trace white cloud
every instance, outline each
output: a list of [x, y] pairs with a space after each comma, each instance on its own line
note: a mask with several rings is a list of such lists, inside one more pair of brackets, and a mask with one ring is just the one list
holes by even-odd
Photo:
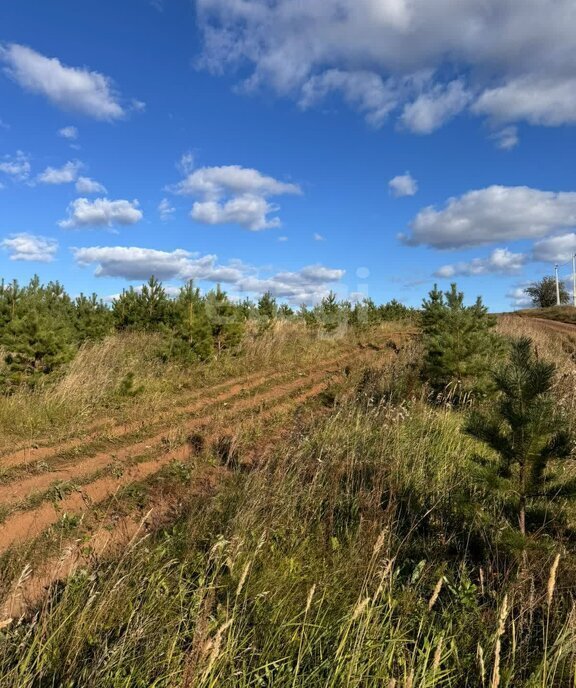
[[0, 159], [0, 172], [4, 173], [12, 178], [16, 181], [25, 181], [30, 175], [31, 168], [29, 156], [18, 150], [14, 156], [7, 155]]
[[271, 177], [262, 174], [257, 170], [236, 165], [200, 168], [191, 173], [181, 182], [174, 187], [174, 192], [183, 195], [202, 195], [211, 200], [215, 200], [227, 195], [235, 195], [250, 194], [262, 196], [272, 196], [293, 193], [300, 193], [299, 187], [294, 184], [281, 182]]
[[533, 251], [533, 258], [539, 261], [555, 263], [564, 263], [570, 261], [576, 252], [576, 233], [567, 233], [544, 239], [535, 243]]
[[458, 248], [526, 238], [541, 238], [561, 229], [576, 226], [576, 192], [552, 192], [523, 187], [490, 186], [484, 189], [471, 191], [459, 197], [450, 198], [443, 209], [439, 210], [432, 206], [422, 209], [410, 224], [411, 235], [399, 235], [404, 242], [410, 245], [426, 245], [436, 248]]
[[298, 194], [302, 192], [296, 184], [281, 182], [254, 169], [234, 165], [226, 166], [200, 168], [188, 174], [184, 180], [169, 189], [176, 194], [197, 196], [201, 199], [193, 204], [191, 216], [196, 221], [211, 225], [233, 223], [254, 231], [281, 226], [280, 218], [269, 216], [279, 210], [278, 206], [267, 201], [268, 197], [289, 194]]
[[25, 261], [48, 262], [53, 261], [58, 249], [58, 242], [54, 239], [27, 233], [10, 234], [7, 238], [0, 242], [0, 247], [6, 250], [10, 253], [10, 259], [16, 261]]
[[283, 243], [283, 242], [287, 242], [289, 240], [287, 236], [282, 236], [278, 237], [277, 241]]
[[462, 81], [458, 79], [444, 86], [439, 84], [434, 85], [429, 92], [420, 95], [412, 102], [407, 104], [404, 108], [400, 118], [400, 124], [413, 132], [419, 134], [428, 134], [434, 131], [465, 109], [472, 97]]
[[325, 241], [325, 237], [319, 233], [314, 233], [313, 235], [313, 239], [316, 241]]
[[418, 182], [411, 176], [410, 172], [406, 172], [404, 175], [400, 175], [395, 177], [389, 181], [390, 192], [396, 197], [412, 196], [416, 194], [418, 190]]
[[58, 130], [58, 136], [65, 139], [73, 141], [77, 140], [79, 136], [79, 132], [77, 127], [73, 126], [67, 126]]
[[39, 183], [52, 185], [56, 185], [75, 182], [77, 178], [80, 170], [83, 166], [81, 162], [77, 161], [69, 161], [60, 168], [47, 167], [43, 172], [38, 175], [37, 180]]
[[0, 120], [0, 129], [10, 130], [10, 126], [5, 122], [1, 119]]
[[489, 115], [500, 121], [511, 121], [524, 120], [535, 125], [554, 126], [576, 123], [576, 77], [544, 73], [523, 75], [499, 86], [485, 90], [480, 96], [473, 108], [475, 112]]
[[146, 280], [153, 274], [159, 279], [206, 279], [217, 278], [223, 282], [241, 278], [241, 272], [236, 270], [225, 274], [216, 264], [216, 257], [210, 255], [199, 258], [194, 254], [184, 250], [166, 251], [136, 247], [114, 247], [93, 247], [73, 249], [74, 258], [79, 265], [97, 264], [95, 275], [99, 277], [119, 277], [129, 280]]
[[75, 188], [77, 193], [86, 194], [107, 193], [105, 186], [95, 180], [88, 177], [80, 176], [76, 182]]
[[302, 93], [299, 104], [305, 109], [317, 105], [322, 101], [332, 92], [339, 92], [348, 104], [363, 114], [370, 125], [380, 127], [398, 104], [398, 85], [392, 80], [384, 80], [377, 74], [367, 71], [344, 71], [337, 69], [331, 69], [310, 78], [302, 85]]
[[458, 262], [454, 264], [444, 265], [435, 272], [435, 276], [443, 278], [451, 278], [457, 276], [477, 276], [491, 274], [498, 274], [503, 275], [518, 274], [522, 269], [528, 258], [525, 254], [518, 253], [514, 253], [504, 248], [498, 248], [493, 250], [489, 257], [485, 258], [476, 258], [469, 262]]
[[503, 150], [510, 150], [516, 147], [519, 142], [518, 130], [516, 126], [511, 125], [495, 132], [491, 136], [491, 138], [495, 143], [497, 147]]
[[96, 265], [95, 275], [99, 277], [115, 277], [130, 280], [146, 280], [153, 274], [160, 279], [166, 280], [175, 279], [186, 280], [191, 279], [231, 285], [237, 293], [261, 294], [268, 291], [278, 297], [286, 298], [295, 303], [310, 303], [318, 300], [328, 293], [331, 285], [340, 281], [345, 274], [343, 270], [327, 268], [321, 265], [307, 266], [297, 271], [275, 273], [266, 277], [260, 277], [257, 269], [234, 260], [227, 265], [220, 265], [215, 255], [204, 256], [181, 249], [166, 251], [136, 247], [111, 247], [93, 247], [72, 249], [76, 263], [82, 266]]
[[296, 304], [317, 302], [329, 293], [333, 285], [341, 280], [345, 274], [344, 270], [327, 268], [320, 265], [311, 265], [294, 272], [281, 272], [267, 278], [253, 277], [247, 276], [235, 285], [239, 291], [259, 294], [268, 292], [279, 298], [285, 298]]
[[110, 121], [122, 118], [126, 113], [109, 77], [85, 68], [76, 68], [63, 65], [59, 59], [47, 57], [26, 46], [15, 44], [0, 46], [0, 60], [7, 65], [5, 69], [8, 75], [24, 89], [31, 92], [43, 95], [55, 105], [65, 110], [74, 111], [99, 120]]
[[510, 304], [513, 308], [529, 308], [532, 304], [531, 298], [524, 292], [526, 285], [523, 286], [518, 286], [511, 289], [506, 293], [507, 298], [511, 299]]
[[210, 225], [225, 224], [238, 224], [252, 231], [257, 231], [282, 226], [279, 217], [269, 218], [269, 214], [278, 211], [278, 206], [269, 203], [262, 197], [245, 194], [231, 199], [223, 203], [214, 201], [195, 202], [192, 209], [191, 216], [196, 221]]
[[59, 225], [66, 229], [86, 227], [111, 227], [115, 225], [132, 225], [142, 220], [143, 214], [138, 207], [138, 201], [118, 200], [109, 200], [105, 198], [98, 198], [93, 201], [83, 198], [77, 198], [68, 207], [68, 219], [60, 221]]
[[158, 210], [160, 217], [163, 222], [171, 220], [176, 209], [175, 209], [167, 198], [163, 198], [158, 206]]
[[523, 119], [536, 124], [576, 123], [576, 17], [572, 0], [358, 0], [285, 0], [279, 3], [266, 0], [197, 0], [198, 18], [204, 39], [204, 49], [200, 64], [215, 73], [249, 71], [243, 88], [269, 87], [281, 96], [291, 97], [308, 107], [334, 92], [378, 126], [394, 111], [400, 113], [403, 125], [423, 133], [432, 130], [479, 98], [475, 112], [510, 121]]

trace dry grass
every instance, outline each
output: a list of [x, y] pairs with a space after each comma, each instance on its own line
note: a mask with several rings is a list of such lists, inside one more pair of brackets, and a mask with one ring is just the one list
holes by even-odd
[[[161, 688], [345, 688], [527, 688], [576, 686], [576, 610], [573, 591], [576, 563], [573, 543], [535, 534], [524, 558], [504, 536], [515, 528], [504, 499], [479, 486], [474, 469], [479, 453], [486, 462], [491, 458], [484, 448], [461, 431], [465, 412], [427, 403], [415, 380], [420, 352], [416, 343], [399, 354], [394, 364], [349, 377], [334, 406], [300, 420], [263, 461], [243, 470], [228, 470], [216, 494], [196, 492], [184, 504], [184, 515], [155, 537], [147, 537], [92, 571], [79, 572], [67, 585], [53, 588], [36, 614], [0, 627], [0, 671], [6, 688], [60, 686], [88, 688], [142, 686]], [[344, 344], [348, 340], [318, 340], [283, 325], [261, 338], [249, 335], [242, 354], [229, 362], [232, 370], [250, 370], [313, 359]], [[559, 381], [558, 392], [567, 413], [575, 414], [568, 382], [575, 366], [563, 333], [544, 333], [533, 323], [503, 317], [498, 328], [503, 335], [531, 334], [541, 355], [556, 361], [566, 378]]]
[[573, 306], [553, 306], [555, 307], [541, 308], [535, 308], [522, 310], [515, 312], [519, 315], [525, 318], [542, 318], [562, 322], [576, 324], [576, 308]]
[[[230, 473], [217, 498], [196, 496], [188, 505], [188, 515], [153, 540], [148, 537], [91, 573], [79, 572], [62, 591], [55, 588], [35, 617], [7, 624], [0, 637], [0, 666], [6, 687], [57, 685], [90, 687], [125, 686], [272, 688], [374, 688], [382, 686], [527, 688], [573, 685], [576, 644], [573, 603], [566, 585], [570, 557], [536, 556], [519, 583], [497, 542], [498, 504], [490, 528], [477, 527], [483, 520], [457, 500], [462, 489], [473, 486], [468, 460], [480, 447], [460, 432], [461, 416], [445, 408], [432, 408], [413, 398], [400, 408], [387, 404], [366, 410], [351, 399], [329, 416], [295, 428], [293, 437], [279, 444], [268, 460], [248, 473]], [[479, 562], [477, 548], [482, 541], [489, 546]]]
[[527, 318], [520, 318], [516, 316], [504, 316], [499, 319], [498, 330], [501, 334], [510, 337], [517, 337], [526, 336], [531, 338], [534, 343], [538, 356], [555, 363], [558, 370], [556, 386], [556, 396], [560, 405], [566, 412], [570, 418], [576, 419], [576, 327], [573, 334], [569, 331], [556, 330], [543, 327], [541, 323], [535, 322]]
[[[260, 336], [256, 331], [248, 332], [239, 352], [222, 356], [211, 362], [185, 366], [161, 360], [162, 340], [159, 334], [125, 333], [112, 336], [99, 343], [84, 345], [58, 380], [49, 382], [32, 391], [23, 389], [9, 396], [0, 397], [0, 451], [11, 449], [17, 444], [53, 443], [65, 437], [81, 435], [96, 424], [112, 421], [127, 421], [154, 416], [159, 410], [177, 404], [178, 396], [241, 375], [295, 365], [312, 364], [350, 345], [355, 337], [349, 333], [339, 337], [321, 338], [310, 333], [303, 324], [280, 322]], [[130, 374], [134, 375], [133, 386], [134, 394], [122, 394], [122, 381]]]

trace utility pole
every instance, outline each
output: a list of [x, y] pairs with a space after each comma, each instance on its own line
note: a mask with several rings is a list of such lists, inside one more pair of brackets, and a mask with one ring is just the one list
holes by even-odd
[[576, 307], [576, 252], [572, 257], [572, 268], [573, 288], [573, 306]]
[[556, 294], [557, 306], [560, 306], [560, 292], [559, 283], [558, 268], [558, 264], [556, 264], [555, 267], [556, 292]]

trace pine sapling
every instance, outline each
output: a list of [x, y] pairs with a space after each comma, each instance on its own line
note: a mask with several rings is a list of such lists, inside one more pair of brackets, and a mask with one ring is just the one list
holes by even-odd
[[493, 375], [498, 397], [492, 413], [475, 412], [470, 415], [466, 428], [467, 433], [484, 442], [496, 452], [499, 459], [496, 469], [497, 476], [506, 480], [510, 490], [516, 498], [519, 528], [522, 535], [526, 535], [526, 512], [529, 501], [534, 498], [550, 498], [555, 495], [548, 487], [553, 475], [552, 471], [558, 462], [571, 456], [572, 440], [562, 415], [557, 408], [553, 395], [553, 385], [556, 368], [554, 364], [536, 358], [530, 338], [524, 337], [513, 342], [508, 362]]

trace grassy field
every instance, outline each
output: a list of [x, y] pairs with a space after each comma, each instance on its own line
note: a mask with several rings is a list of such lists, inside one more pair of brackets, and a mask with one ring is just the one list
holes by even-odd
[[534, 308], [516, 311], [516, 314], [522, 317], [529, 318], [542, 318], [565, 323], [576, 324], [576, 309], [572, 306], [553, 306], [555, 307], [543, 308]]
[[[2, 687], [167, 687], [266, 686], [432, 688], [576, 686], [575, 513], [566, 502], [543, 514], [537, 503], [532, 517], [542, 519], [519, 557], [515, 518], [508, 502], [476, 479], [477, 457], [490, 462], [491, 452], [462, 431], [468, 407], [433, 403], [420, 377], [421, 348], [413, 327], [391, 323], [364, 334], [319, 338], [290, 323], [246, 342], [240, 356], [189, 369], [159, 365], [153, 355], [154, 338], [130, 335], [110, 340], [82, 353], [52, 392], [44, 390], [3, 399], [0, 420], [5, 436], [0, 494], [4, 510], [0, 588], [5, 603], [0, 621], [0, 671]], [[527, 319], [504, 317], [497, 328], [504, 337], [530, 334], [541, 357], [555, 361], [559, 369], [555, 390], [559, 405], [576, 421], [576, 334], [549, 329]], [[128, 390], [119, 383], [134, 371]]]

